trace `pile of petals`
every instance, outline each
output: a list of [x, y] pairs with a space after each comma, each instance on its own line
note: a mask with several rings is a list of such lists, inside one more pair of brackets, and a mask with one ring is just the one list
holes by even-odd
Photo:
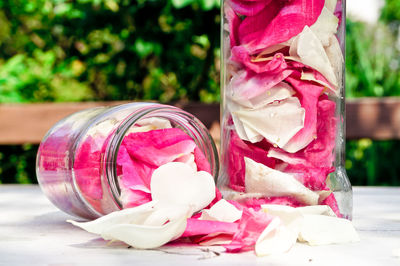
[[274, 1], [260, 0], [226, 0], [224, 6], [225, 22], [224, 29], [227, 34], [225, 45], [227, 49], [227, 81], [225, 87], [226, 108], [223, 119], [223, 126], [226, 151], [223, 155], [226, 163], [220, 189], [223, 195], [229, 195], [229, 199], [237, 200], [248, 206], [259, 207], [263, 204], [280, 204], [294, 207], [320, 205], [329, 205], [338, 217], [342, 216], [335, 198], [329, 186], [328, 175], [335, 171], [334, 162], [338, 119], [336, 111], [342, 83], [343, 57], [339, 41], [336, 36], [340, 21], [341, 0], [296, 0], [290, 1], [278, 0]]
[[100, 235], [103, 239], [113, 241], [122, 241], [135, 248], [142, 249], [157, 248], [171, 241], [185, 241], [189, 240], [200, 245], [223, 245], [227, 252], [238, 252], [252, 250], [259, 256], [282, 253], [287, 251], [298, 241], [307, 243], [311, 245], [321, 245], [359, 241], [358, 236], [350, 221], [342, 218], [338, 218], [328, 206], [314, 206], [294, 208], [280, 205], [263, 205], [258, 209], [249, 208], [233, 201], [227, 201], [219, 197], [212, 176], [206, 171], [197, 171], [184, 162], [169, 162], [157, 168], [153, 173], [150, 181], [151, 201], [138, 206], [111, 213], [96, 220], [88, 222], [82, 222], [68, 221], [73, 224], [91, 233]]

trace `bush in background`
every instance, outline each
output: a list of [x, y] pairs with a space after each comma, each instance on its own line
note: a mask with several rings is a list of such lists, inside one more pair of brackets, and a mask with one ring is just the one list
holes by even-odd
[[[95, 100], [157, 100], [161, 102], [184, 101], [218, 102], [220, 98], [219, 91], [219, 45], [220, 19], [219, 0], [77, 0], [73, 1], [59, 0], [0, 0], [0, 102], [82, 101]], [[399, 36], [400, 4], [399, 0], [387, 0], [377, 26], [347, 20], [346, 97], [376, 96], [400, 96], [400, 40]], [[374, 142], [368, 139], [348, 141], [346, 167], [353, 185], [400, 185], [399, 141]], [[0, 183], [28, 183], [36, 181], [34, 164], [37, 145], [0, 146]]]

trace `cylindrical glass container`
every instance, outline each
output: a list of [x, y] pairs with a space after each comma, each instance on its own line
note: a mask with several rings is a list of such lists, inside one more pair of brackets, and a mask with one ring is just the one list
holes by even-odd
[[124, 208], [137, 206], [151, 200], [150, 187], [150, 180], [152, 172], [161, 165], [172, 161], [187, 163], [198, 171], [202, 170], [211, 173], [216, 179], [218, 172], [218, 157], [214, 143], [205, 126], [192, 115], [178, 108], [154, 103], [131, 103], [113, 107], [101, 107], [84, 110], [71, 115], [60, 121], [52, 127], [42, 141], [37, 156], [37, 178], [44, 193], [58, 208], [72, 215], [90, 219], [96, 218], [114, 211]]
[[282, 204], [296, 207], [308, 205], [328, 205], [338, 216], [351, 219], [352, 211], [352, 190], [344, 166], [345, 148], [344, 57], [345, 39], [345, 0], [224, 0], [222, 8], [222, 25], [221, 80], [222, 86], [221, 126], [222, 130], [221, 145], [221, 174], [218, 180], [218, 187], [225, 198], [234, 199], [251, 206], [258, 206], [262, 204]]

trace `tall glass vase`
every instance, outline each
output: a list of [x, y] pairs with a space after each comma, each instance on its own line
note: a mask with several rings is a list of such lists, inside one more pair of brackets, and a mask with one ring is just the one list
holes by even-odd
[[344, 57], [345, 41], [345, 0], [224, 0], [222, 7], [222, 62], [221, 72], [222, 92], [221, 119], [222, 127], [221, 150], [222, 167], [218, 185], [225, 198], [237, 200], [244, 204], [255, 207], [265, 204], [281, 204], [295, 207], [314, 205], [328, 205], [337, 216], [352, 219], [352, 190], [344, 167], [345, 151]]

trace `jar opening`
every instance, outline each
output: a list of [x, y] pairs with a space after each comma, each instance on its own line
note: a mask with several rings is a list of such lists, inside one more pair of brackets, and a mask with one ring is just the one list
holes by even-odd
[[[109, 185], [109, 191], [116, 205], [121, 209], [140, 205], [150, 198], [150, 180], [152, 171], [155, 170], [156, 165], [162, 164], [171, 159], [166, 159], [162, 157], [157, 158], [157, 153], [153, 154], [154, 158], [150, 157], [152, 151], [161, 153], [163, 155], [170, 148], [157, 145], [163, 145], [161, 139], [166, 138], [168, 145], [176, 142], [177, 147], [183, 147], [178, 143], [192, 143], [197, 147], [191, 153], [173, 154], [173, 160], [180, 160], [194, 164], [201, 170], [209, 171], [216, 180], [218, 173], [218, 154], [214, 143], [205, 126], [191, 114], [174, 107], [157, 104], [151, 106], [147, 106], [127, 117], [119, 126], [116, 130], [108, 145], [104, 160], [105, 178]], [[209, 169], [203, 169], [195, 160], [199, 161], [199, 153], [203, 154]], [[132, 185], [129, 175], [134, 173], [143, 178], [137, 183]], [[124, 160], [128, 160], [127, 167], [123, 166]], [[135, 153], [135, 146], [142, 151]], [[147, 141], [150, 147], [151, 148], [145, 148]], [[152, 150], [152, 148], [159, 149], [160, 150]], [[154, 159], [155, 163], [150, 160]], [[187, 142], [189, 138], [191, 142]]]

